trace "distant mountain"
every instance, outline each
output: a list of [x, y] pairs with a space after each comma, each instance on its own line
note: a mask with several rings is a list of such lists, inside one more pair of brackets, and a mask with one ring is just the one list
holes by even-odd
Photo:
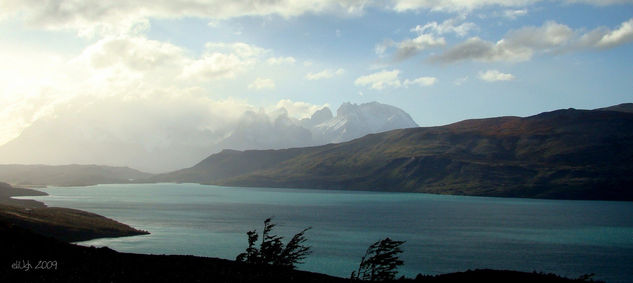
[[394, 192], [415, 192], [464, 195], [572, 199], [633, 200], [633, 113], [605, 110], [582, 110], [569, 109], [548, 112], [525, 118], [509, 117], [469, 120], [438, 127], [411, 128], [370, 135], [344, 143], [313, 147], [278, 150], [225, 151], [210, 156], [193, 167], [153, 177], [151, 181], [194, 182], [223, 185], [389, 191]]
[[343, 103], [337, 111], [337, 115], [328, 119], [323, 119], [326, 115], [322, 117], [312, 117], [319, 118], [317, 124], [310, 128], [314, 136], [318, 139], [331, 142], [342, 142], [361, 137], [367, 134], [382, 132], [395, 129], [418, 127], [418, 126], [407, 113], [400, 109], [395, 107], [375, 102], [358, 105], [349, 103]]
[[151, 174], [146, 173], [126, 167], [115, 167], [91, 165], [61, 165], [57, 166], [37, 165], [0, 165], [0, 180], [9, 183], [16, 185], [31, 185], [38, 186], [43, 185], [66, 186], [80, 186], [113, 183], [128, 183], [135, 180], [150, 178]]
[[54, 119], [38, 120], [29, 127], [18, 137], [0, 147], [0, 164], [98, 164], [116, 166], [128, 166], [150, 172], [165, 172], [192, 166], [204, 156], [226, 149], [244, 150], [251, 149], [278, 149], [319, 145], [346, 141], [376, 132], [418, 126], [408, 114], [393, 106], [373, 102], [359, 105], [346, 103], [337, 110], [337, 116], [333, 116], [331, 110], [326, 107], [315, 112], [310, 118], [298, 119], [290, 117], [284, 107], [269, 113], [262, 111], [247, 111], [231, 123], [223, 122], [207, 117], [193, 117], [177, 118], [166, 117], [164, 121], [137, 121], [121, 118], [116, 115], [85, 118], [86, 113], [63, 113]]

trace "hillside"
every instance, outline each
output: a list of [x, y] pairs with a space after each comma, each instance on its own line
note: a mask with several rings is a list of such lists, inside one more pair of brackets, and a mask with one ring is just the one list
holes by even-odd
[[193, 182], [237, 186], [281, 187], [408, 192], [485, 196], [578, 199], [633, 200], [633, 161], [633, 113], [619, 111], [566, 109], [543, 113], [525, 118], [508, 117], [468, 120], [444, 126], [403, 129], [369, 135], [349, 142], [308, 148], [261, 151], [225, 151], [212, 155], [191, 168], [156, 176], [150, 181]]
[[81, 186], [112, 183], [127, 183], [133, 180], [149, 178], [150, 174], [126, 167], [118, 167], [91, 165], [60, 165], [56, 166], [46, 165], [0, 165], [0, 180], [14, 185], [35, 186], [49, 185], [60, 186]]

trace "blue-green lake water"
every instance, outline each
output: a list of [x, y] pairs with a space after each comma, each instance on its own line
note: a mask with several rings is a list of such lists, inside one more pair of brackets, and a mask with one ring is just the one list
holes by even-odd
[[41, 189], [51, 195], [30, 198], [40, 200], [51, 206], [68, 207], [94, 212], [147, 231], [151, 235], [85, 241], [82, 245], [107, 246], [122, 252], [161, 254], [187, 254], [232, 259], [246, 248], [246, 231], [253, 229], [262, 230], [264, 219], [272, 216], [277, 226], [275, 232], [287, 239], [307, 226], [313, 227], [306, 235], [314, 251], [299, 269], [346, 277], [356, 268], [367, 246], [385, 237], [404, 241], [402, 258], [405, 264], [398, 275], [435, 274], [485, 268], [548, 272], [574, 278], [587, 273], [596, 273], [594, 278], [614, 282], [633, 282], [633, 202], [543, 200], [452, 196], [404, 193], [355, 192], [320, 190], [221, 187], [193, 184], [136, 184], [131, 185], [104, 185], [64, 188], [52, 187]]

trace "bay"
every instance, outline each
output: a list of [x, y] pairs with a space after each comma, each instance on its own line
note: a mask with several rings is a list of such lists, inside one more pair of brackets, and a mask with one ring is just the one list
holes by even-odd
[[50, 196], [30, 197], [52, 206], [74, 208], [97, 213], [151, 233], [150, 235], [93, 240], [78, 243], [82, 245], [105, 246], [123, 252], [159, 254], [185, 254], [233, 259], [247, 247], [246, 232], [253, 229], [262, 230], [264, 219], [271, 217], [278, 225], [275, 231], [287, 240], [305, 227], [313, 227], [306, 234], [313, 251], [299, 269], [346, 277], [357, 268], [361, 257], [369, 244], [386, 237], [404, 241], [402, 258], [406, 264], [399, 269], [399, 275], [436, 274], [486, 268], [554, 273], [574, 278], [587, 273], [596, 273], [594, 278], [614, 282], [633, 282], [633, 202], [546, 200], [453, 196], [406, 193], [359, 192], [324, 190], [226, 187], [192, 184], [117, 184], [82, 187], [50, 187], [42, 189]]

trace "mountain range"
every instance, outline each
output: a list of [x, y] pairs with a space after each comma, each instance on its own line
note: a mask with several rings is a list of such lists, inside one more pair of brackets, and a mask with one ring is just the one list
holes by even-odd
[[226, 150], [208, 157], [193, 167], [155, 176], [148, 180], [154, 182], [185, 182], [237, 186], [306, 188], [428, 193], [485, 196], [575, 199], [633, 200], [633, 136], [633, 104], [623, 104], [611, 107], [593, 110], [563, 109], [527, 117], [503, 117], [468, 120], [444, 126], [401, 129], [368, 135], [348, 142], [311, 147], [271, 150]]
[[[23, 131], [21, 135], [0, 147], [0, 164], [97, 164], [113, 166], [127, 166], [148, 172], [166, 172], [194, 165], [204, 156], [226, 149], [244, 150], [253, 149], [278, 149], [309, 146], [348, 141], [372, 133], [418, 126], [407, 113], [398, 108], [375, 102], [358, 104], [345, 103], [341, 105], [334, 116], [329, 108], [325, 107], [315, 112], [309, 118], [299, 119], [290, 117], [287, 110], [283, 107], [271, 112], [259, 111], [245, 111], [235, 122], [217, 121], [205, 121], [205, 117], [164, 117], [164, 121], [142, 121], [120, 118], [116, 115], [97, 115], [93, 117], [88, 113], [63, 113], [54, 118], [38, 120]], [[205, 123], [217, 125], [212, 131]]]

